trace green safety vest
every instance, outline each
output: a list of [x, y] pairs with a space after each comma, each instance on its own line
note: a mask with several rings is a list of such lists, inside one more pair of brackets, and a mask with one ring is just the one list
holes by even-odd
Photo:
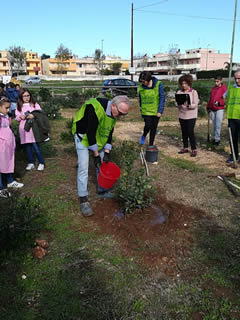
[[142, 115], [153, 115], [153, 116], [157, 115], [159, 103], [159, 86], [161, 82], [159, 81], [158, 80], [154, 88], [152, 89], [144, 89], [141, 83], [139, 86], [138, 91], [141, 98], [141, 111]]
[[237, 88], [231, 87], [228, 89], [227, 98], [227, 119], [240, 119], [240, 88]]
[[[93, 98], [85, 102], [85, 104], [79, 109], [75, 115], [73, 122], [72, 130], [72, 134], [76, 134], [76, 123], [84, 117], [85, 110], [87, 105], [90, 104], [94, 107], [99, 123], [96, 133], [96, 142], [98, 146], [98, 150], [101, 150], [105, 145], [106, 144], [110, 134], [117, 120], [108, 116], [107, 116], [104, 109], [97, 99]], [[81, 141], [84, 146], [88, 147], [89, 145], [87, 134], [84, 134], [84, 135]]]

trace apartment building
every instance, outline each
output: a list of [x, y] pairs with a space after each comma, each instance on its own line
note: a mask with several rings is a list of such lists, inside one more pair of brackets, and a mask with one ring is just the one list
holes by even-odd
[[170, 54], [163, 53], [153, 54], [152, 58], [148, 58], [144, 57], [139, 59], [134, 59], [134, 66], [137, 74], [144, 70], [153, 72], [155, 74], [179, 74], [183, 72], [190, 73], [188, 72], [194, 73], [198, 71], [209, 70], [223, 69], [226, 67], [226, 63], [229, 63], [230, 59], [230, 54], [221, 53], [213, 49], [207, 48], [199, 48], [195, 49], [185, 50], [185, 54], [181, 54], [179, 50], [175, 53], [168, 53]]
[[[93, 57], [87, 57], [79, 58], [74, 56], [69, 60], [65, 61], [61, 61], [55, 58], [51, 58], [42, 60], [42, 68], [43, 74], [48, 75], [60, 75], [58, 74], [71, 75], [81, 76], [88, 75], [95, 75], [99, 74], [99, 69], [96, 62]], [[115, 63], [121, 63], [122, 65], [121, 72], [125, 72], [129, 64], [129, 60], [123, 60], [119, 57], [111, 56], [106, 56], [102, 63], [102, 69], [112, 69], [112, 65]]]
[[35, 52], [29, 51], [31, 52], [25, 52], [26, 68], [26, 72], [27, 74], [32, 76], [33, 75], [39, 75], [42, 73], [41, 70], [41, 59], [39, 58], [37, 53]]
[[0, 75], [10, 75], [10, 67], [8, 59], [8, 52], [6, 51], [0, 51]]
[[63, 61], [59, 59], [55, 58], [48, 58], [50, 59], [46, 59], [42, 60], [42, 73], [45, 75], [76, 75], [76, 62], [75, 58], [72, 58], [68, 60]]

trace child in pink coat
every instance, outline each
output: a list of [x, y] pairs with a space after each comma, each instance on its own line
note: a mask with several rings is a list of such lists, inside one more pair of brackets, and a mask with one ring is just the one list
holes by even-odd
[[15, 148], [15, 138], [12, 131], [10, 127], [10, 117], [9, 119], [8, 114], [10, 107], [10, 100], [4, 97], [2, 97], [0, 101], [0, 198], [6, 198], [11, 195], [8, 190], [4, 188], [2, 180], [2, 174], [6, 174], [7, 182], [7, 188], [19, 188], [23, 187], [23, 184], [18, 182], [14, 180], [12, 173], [14, 172]]
[[27, 89], [23, 89], [19, 95], [18, 103], [16, 111], [16, 121], [20, 122], [19, 128], [20, 142], [25, 145], [27, 154], [28, 164], [26, 168], [29, 171], [35, 169], [34, 163], [33, 150], [35, 153], [39, 163], [37, 169], [39, 171], [44, 171], [44, 159], [40, 150], [39, 144], [36, 141], [33, 133], [32, 128], [27, 132], [24, 128], [26, 121], [31, 121], [34, 117], [34, 115], [30, 113], [35, 110], [41, 110], [40, 105], [33, 100], [31, 92]]

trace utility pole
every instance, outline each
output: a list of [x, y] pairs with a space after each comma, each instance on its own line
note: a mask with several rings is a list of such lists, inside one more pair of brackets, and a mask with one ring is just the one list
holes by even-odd
[[237, 9], [237, 0], [235, 0], [235, 5], [234, 18], [233, 25], [232, 40], [231, 53], [230, 58], [229, 73], [228, 84], [228, 88], [229, 88], [231, 80], [232, 68], [233, 51], [234, 47], [235, 30], [236, 21]]
[[[133, 68], [133, 2], [131, 8], [131, 68]], [[131, 80], [133, 80], [133, 75], [131, 72]]]
[[104, 39], [102, 39], [101, 42], [101, 68], [102, 78], [103, 76], [103, 43]]

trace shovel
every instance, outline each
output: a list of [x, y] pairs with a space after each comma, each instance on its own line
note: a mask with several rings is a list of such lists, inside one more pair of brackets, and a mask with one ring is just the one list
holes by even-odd
[[228, 128], [229, 130], [230, 144], [231, 146], [233, 158], [233, 162], [235, 170], [237, 167], [238, 169], [237, 160], [236, 162], [236, 157], [234, 149], [232, 137], [231, 129], [230, 127]]
[[207, 141], [209, 144], [210, 140], [210, 112], [208, 112], [208, 132]]

